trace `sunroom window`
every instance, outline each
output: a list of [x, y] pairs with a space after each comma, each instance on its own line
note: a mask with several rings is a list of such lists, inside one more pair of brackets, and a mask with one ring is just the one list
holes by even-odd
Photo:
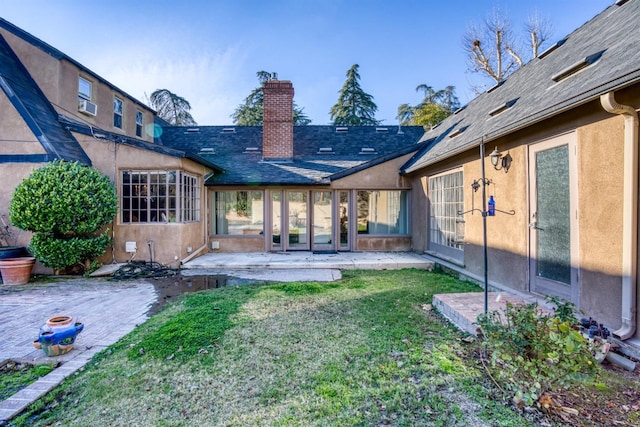
[[122, 171], [121, 203], [121, 222], [126, 223], [186, 222], [195, 222], [200, 221], [200, 190], [199, 177], [182, 171], [174, 170], [170, 171]]
[[221, 235], [256, 235], [263, 234], [264, 230], [264, 203], [262, 191], [215, 191], [213, 201], [215, 214], [213, 218], [213, 226], [214, 234]]
[[357, 192], [357, 200], [358, 212], [357, 216], [358, 226], [358, 234], [379, 235], [409, 234], [409, 191], [401, 190], [390, 191], [384, 190], [362, 190]]

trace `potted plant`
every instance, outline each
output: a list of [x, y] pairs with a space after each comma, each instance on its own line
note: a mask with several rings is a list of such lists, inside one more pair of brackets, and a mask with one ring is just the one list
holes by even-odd
[[0, 274], [2, 277], [3, 284], [8, 285], [20, 285], [28, 283], [30, 279], [32, 269], [36, 259], [33, 257], [25, 256], [21, 257], [0, 259]]
[[16, 239], [13, 235], [10, 225], [6, 219], [4, 213], [0, 217], [0, 259], [24, 257], [25, 256], [30, 256], [25, 246], [16, 246]]
[[32, 268], [36, 260], [28, 253], [26, 246], [16, 246], [9, 225], [2, 214], [0, 218], [2, 227], [0, 229], [0, 274], [3, 284], [8, 285], [15, 285], [24, 284], [28, 282], [30, 278]]

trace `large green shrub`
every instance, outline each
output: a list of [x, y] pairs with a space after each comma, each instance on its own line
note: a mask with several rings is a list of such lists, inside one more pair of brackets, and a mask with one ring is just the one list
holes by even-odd
[[75, 162], [54, 161], [32, 172], [30, 176], [21, 182], [14, 192], [9, 209], [11, 223], [21, 229], [34, 232], [30, 247], [35, 257], [46, 266], [56, 269], [63, 269], [77, 265], [85, 265], [92, 259], [102, 254], [109, 243], [108, 232], [100, 233], [114, 218], [117, 212], [117, 199], [115, 188], [108, 178], [95, 169]]

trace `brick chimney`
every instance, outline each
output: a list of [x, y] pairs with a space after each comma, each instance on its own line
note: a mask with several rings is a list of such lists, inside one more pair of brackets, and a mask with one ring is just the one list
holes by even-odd
[[275, 78], [266, 82], [263, 87], [263, 160], [268, 161], [291, 161], [293, 158], [293, 101], [294, 91], [291, 81], [277, 80]]

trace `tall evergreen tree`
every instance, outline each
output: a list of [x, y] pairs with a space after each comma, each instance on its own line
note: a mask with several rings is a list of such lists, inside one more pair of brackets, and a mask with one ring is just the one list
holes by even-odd
[[[256, 74], [261, 86], [256, 88], [245, 98], [244, 102], [237, 107], [231, 116], [235, 125], [242, 126], [261, 126], [263, 123], [263, 86], [271, 77], [271, 73], [264, 71], [258, 71]], [[293, 115], [294, 125], [299, 126], [309, 125], [311, 121], [304, 113], [302, 108], [298, 107], [294, 101], [293, 110]]]
[[360, 77], [358, 72], [359, 64], [354, 64], [346, 73], [347, 78], [343, 86], [339, 92], [339, 98], [336, 104], [331, 108], [330, 113], [332, 124], [337, 126], [360, 125], [377, 125], [381, 122], [375, 119], [375, 113], [377, 110], [377, 106], [373, 100], [373, 96], [363, 91], [359, 83]]
[[181, 126], [193, 126], [198, 125], [190, 113], [191, 107], [189, 102], [184, 98], [177, 95], [166, 89], [156, 89], [151, 95], [149, 99], [150, 106], [156, 111], [158, 116], [172, 125]]

